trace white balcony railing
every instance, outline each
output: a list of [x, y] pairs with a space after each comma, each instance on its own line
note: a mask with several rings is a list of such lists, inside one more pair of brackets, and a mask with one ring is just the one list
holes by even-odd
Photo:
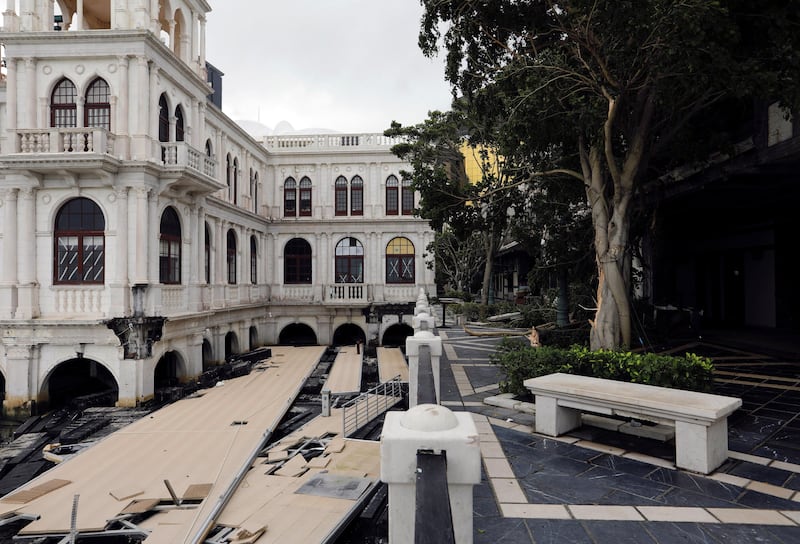
[[213, 178], [216, 172], [216, 161], [202, 152], [192, 147], [185, 142], [161, 142], [162, 156], [165, 166], [169, 167], [188, 168], [206, 175]]
[[342, 302], [367, 303], [367, 285], [359, 283], [339, 283], [330, 285], [327, 287], [327, 302]]
[[387, 149], [403, 141], [398, 138], [387, 137], [379, 133], [370, 133], [366, 134], [332, 134], [310, 135], [277, 135], [264, 137], [264, 144], [267, 149], [273, 151], [315, 151], [356, 149], [360, 148]]
[[113, 152], [115, 138], [113, 134], [102, 128], [60, 128], [38, 129], [16, 129], [16, 153], [92, 153], [109, 154]]
[[52, 286], [53, 298], [53, 309], [55, 314], [61, 316], [102, 316], [104, 311], [103, 300], [105, 290], [103, 286], [92, 287], [80, 286]]

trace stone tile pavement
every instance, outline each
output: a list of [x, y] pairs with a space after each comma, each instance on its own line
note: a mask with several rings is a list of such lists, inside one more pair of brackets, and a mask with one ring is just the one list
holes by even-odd
[[800, 543], [800, 358], [793, 360], [711, 344], [690, 344], [676, 348], [714, 357], [717, 370], [716, 393], [742, 397], [744, 406], [729, 419], [729, 460], [709, 477], [674, 469], [674, 445], [587, 425], [557, 440], [533, 433], [534, 414], [484, 404], [484, 399], [499, 393], [500, 372], [488, 359], [499, 339], [470, 336], [459, 328], [439, 328], [445, 346], [442, 361], [442, 401], [452, 409], [473, 412], [482, 441], [483, 475], [474, 497], [474, 534], [476, 543], [538, 543], [556, 542], [593, 543], [724, 543], [743, 542]]

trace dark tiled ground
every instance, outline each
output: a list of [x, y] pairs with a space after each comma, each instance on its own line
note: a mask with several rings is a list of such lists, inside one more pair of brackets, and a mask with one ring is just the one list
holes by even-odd
[[[500, 427], [493, 427], [529, 503], [679, 506], [800, 510], [800, 503], [684, 472], [667, 469]], [[486, 478], [475, 490], [475, 543], [482, 543], [658, 543], [741, 543], [758, 542], [784, 544], [800, 542], [800, 527], [723, 524], [515, 519], [502, 517]], [[716, 345], [694, 345], [691, 351], [719, 358], [722, 370], [747, 375], [743, 377], [724, 376], [742, 383], [718, 383], [715, 393], [743, 398], [744, 407], [729, 419], [729, 447], [734, 451], [800, 464], [800, 390], [786, 389], [796, 377], [800, 386], [800, 363], [763, 355], [757, 357]], [[474, 343], [476, 350], [469, 347], [473, 340], [458, 328], [445, 329], [451, 345], [475, 388], [502, 380], [497, 368], [468, 366], [488, 357], [486, 338]], [[674, 445], [584, 426], [573, 434], [585, 439], [667, 459], [674, 459]], [[800, 489], [800, 474], [754, 463], [731, 459], [720, 469], [733, 475], [794, 490]], [[478, 394], [461, 399], [445, 354], [442, 360], [442, 396], [445, 401], [476, 401], [494, 393]], [[464, 408], [492, 417], [530, 424], [532, 418], [501, 408], [468, 406]], [[785, 379], [753, 378], [753, 374], [778, 377]], [[733, 357], [748, 357], [733, 362]]]

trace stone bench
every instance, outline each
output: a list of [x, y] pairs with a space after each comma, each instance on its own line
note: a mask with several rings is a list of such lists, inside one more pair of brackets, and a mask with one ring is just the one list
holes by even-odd
[[727, 417], [742, 405], [741, 399], [703, 393], [582, 376], [557, 373], [525, 380], [524, 385], [536, 398], [536, 432], [551, 436], [558, 436], [581, 425], [581, 411], [635, 418], [662, 423], [675, 424], [676, 466], [708, 475], [726, 460], [728, 450]]

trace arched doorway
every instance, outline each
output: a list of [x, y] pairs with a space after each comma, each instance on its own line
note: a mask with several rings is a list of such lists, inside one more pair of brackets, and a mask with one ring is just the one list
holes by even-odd
[[351, 323], [347, 323], [338, 327], [334, 332], [332, 344], [333, 346], [354, 345], [358, 343], [365, 344], [366, 340], [366, 336], [363, 330], [358, 325]]
[[251, 326], [249, 329], [249, 348], [251, 351], [256, 349], [259, 345], [258, 336], [258, 331], [256, 326]]
[[406, 338], [414, 334], [413, 328], [405, 323], [398, 323], [388, 327], [383, 336], [382, 345], [388, 347], [399, 347], [404, 348], [405, 346]]
[[208, 339], [204, 339], [202, 345], [202, 365], [203, 371], [208, 370], [212, 366], [214, 362], [213, 355], [213, 349]]
[[300, 346], [317, 345], [317, 336], [311, 327], [307, 325], [299, 323], [287, 325], [281, 332], [279, 336], [279, 344], [283, 345]]
[[101, 364], [90, 359], [78, 357], [59, 364], [50, 374], [43, 383], [39, 399], [40, 407], [44, 409], [52, 409], [64, 407], [78, 397], [93, 396], [97, 402], [91, 404], [105, 406], [113, 406], [118, 399], [119, 388], [116, 380], [109, 370]]
[[234, 355], [240, 353], [239, 344], [238, 338], [235, 332], [231, 331], [226, 334], [225, 339], [225, 360], [227, 361]]
[[180, 378], [184, 375], [182, 359], [178, 353], [174, 351], [168, 351], [159, 360], [154, 371], [154, 389], [159, 389], [167, 387], [174, 387], [180, 384]]

